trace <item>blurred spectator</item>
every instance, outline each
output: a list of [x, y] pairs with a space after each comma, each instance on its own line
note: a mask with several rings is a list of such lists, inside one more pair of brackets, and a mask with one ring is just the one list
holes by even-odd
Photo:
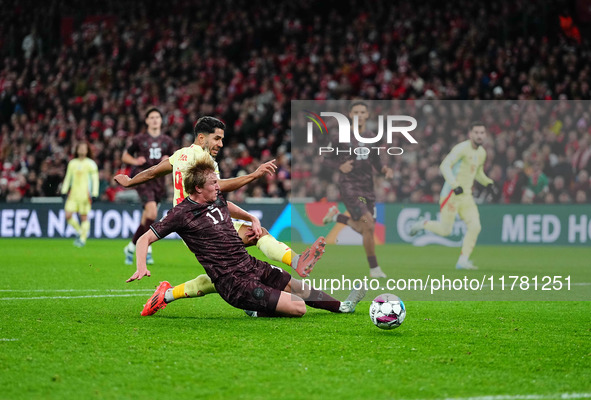
[[573, 186], [573, 192], [577, 193], [577, 192], [581, 191], [587, 194], [590, 192], [590, 187], [591, 185], [589, 177], [589, 173], [585, 170], [581, 170], [577, 175], [575, 182]]
[[523, 171], [523, 162], [519, 160], [514, 163], [514, 166], [507, 167], [507, 177], [504, 183], [502, 193], [502, 201], [505, 203], [520, 203], [523, 196], [523, 192], [527, 183], [527, 177]]
[[[416, 149], [391, 162], [397, 175], [394, 181], [380, 181], [378, 197], [385, 201], [437, 201], [441, 176], [430, 171], [462, 133], [449, 120], [469, 122], [470, 110], [457, 106], [447, 114], [447, 107], [436, 104], [440, 100], [591, 100], [591, 54], [588, 41], [573, 9], [549, 0], [510, 3], [451, 0], [443, 4], [376, 1], [369, 6], [360, 0], [351, 0], [348, 9], [365, 9], [363, 14], [350, 13], [333, 0], [314, 6], [304, 0], [276, 4], [273, 9], [242, 0], [237, 0], [229, 10], [225, 3], [208, 0], [186, 0], [169, 5], [157, 2], [142, 3], [87, 1], [83, 11], [66, 2], [36, 2], [25, 0], [6, 4], [0, 16], [0, 174], [0, 200], [15, 201], [34, 196], [55, 196], [74, 147], [81, 139], [91, 142], [103, 178], [104, 200], [117, 197], [107, 180], [121, 168], [121, 153], [133, 136], [141, 132], [144, 108], [150, 104], [163, 108], [166, 132], [178, 146], [191, 141], [192, 125], [198, 117], [209, 113], [226, 121], [226, 146], [218, 161], [224, 178], [241, 174], [269, 157], [286, 156], [277, 178], [259, 185], [257, 196], [288, 196], [292, 190], [291, 178], [307, 180], [303, 188], [293, 184], [293, 191], [318, 198], [325, 197], [330, 174], [307, 166], [291, 150], [291, 100], [360, 98], [380, 100], [432, 101], [424, 108], [428, 124]], [[520, 202], [524, 183], [517, 161], [531, 162], [534, 152], [545, 164], [544, 174], [563, 177], [566, 194], [572, 200], [576, 198], [574, 176], [583, 170], [591, 173], [590, 114], [588, 108], [568, 102], [546, 114], [537, 114], [533, 102], [528, 106], [507, 103], [506, 118], [495, 115], [485, 116], [491, 139], [485, 173], [496, 166], [501, 169], [499, 186], [503, 186], [502, 202]], [[34, 9], [43, 19], [28, 18], [21, 10]], [[211, 17], [222, 15], [224, 23], [212, 24]], [[555, 202], [567, 197], [553, 191]], [[245, 191], [233, 194], [234, 198], [245, 198]], [[63, 15], [76, 15], [64, 24]]]
[[33, 27], [30, 34], [25, 37], [22, 42], [22, 49], [24, 53], [24, 56], [27, 61], [30, 60], [35, 53], [42, 55], [41, 51], [42, 47], [42, 42], [41, 38], [37, 36], [35, 27]]
[[586, 192], [582, 190], [577, 190], [576, 193], [575, 198], [575, 202], [578, 204], [584, 204], [588, 203], [588, 199], [587, 192]]
[[557, 199], [561, 192], [565, 190], [565, 179], [560, 174], [553, 179], [549, 189], [550, 195], [551, 193], [554, 199]]
[[556, 197], [553, 192], [547, 192], [544, 198], [544, 203], [547, 204], [554, 204], [556, 201]]
[[559, 203], [564, 204], [568, 204], [572, 202], [572, 198], [571, 197], [567, 191], [563, 191], [559, 196], [558, 201], [559, 199]]
[[545, 194], [549, 191], [549, 181], [547, 177], [542, 170], [543, 165], [541, 161], [535, 161], [532, 166], [531, 171], [528, 177], [528, 182], [524, 194], [524, 202], [529, 202], [540, 203], [544, 201]]

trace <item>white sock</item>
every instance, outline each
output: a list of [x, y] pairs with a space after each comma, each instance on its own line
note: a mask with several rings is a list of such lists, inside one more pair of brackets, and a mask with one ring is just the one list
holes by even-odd
[[291, 265], [294, 270], [298, 269], [297, 268], [297, 266], [300, 256], [299, 254], [295, 254], [292, 258], [292, 262]]
[[137, 246], [130, 241], [127, 245], [126, 248], [129, 251], [135, 253], [136, 247]]
[[464, 263], [468, 262], [468, 257], [464, 255], [460, 255], [459, 260], [458, 258], [458, 263]]
[[175, 300], [173, 294], [173, 290], [174, 289], [170, 288], [165, 291], [164, 301], [167, 303], [169, 303]]
[[152, 249], [151, 244], [148, 248], [148, 254], [151, 254], [152, 253]]

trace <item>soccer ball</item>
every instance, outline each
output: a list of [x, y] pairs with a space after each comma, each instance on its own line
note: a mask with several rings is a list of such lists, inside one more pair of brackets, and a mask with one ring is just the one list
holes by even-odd
[[394, 329], [400, 326], [404, 321], [406, 314], [405, 306], [402, 300], [396, 295], [386, 293], [378, 296], [373, 300], [369, 309], [369, 313], [371, 320], [378, 328], [388, 330]]

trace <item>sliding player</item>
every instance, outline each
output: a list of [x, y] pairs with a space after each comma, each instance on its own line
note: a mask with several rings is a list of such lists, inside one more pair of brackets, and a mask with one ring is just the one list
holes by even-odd
[[[241, 239], [233, 228], [230, 216], [247, 219], [251, 216], [231, 203], [227, 203], [220, 191], [215, 165], [211, 157], [201, 157], [194, 165], [184, 172], [184, 187], [187, 197], [169, 212], [163, 220], [152, 225], [150, 230], [141, 237], [137, 244], [137, 271], [126, 281], [129, 282], [150, 275], [144, 260], [149, 245], [173, 232], [177, 232], [195, 255], [215, 284], [220, 296], [231, 305], [240, 309], [253, 310], [248, 315], [260, 317], [300, 317], [305, 314], [307, 305], [337, 313], [352, 313], [365, 293], [363, 289], [353, 290], [346, 301], [342, 302], [293, 278], [285, 271], [250, 256], [245, 249]], [[171, 290], [168, 282], [162, 282], [157, 293], [147, 302], [164, 307], [166, 293]]]
[[[223, 145], [225, 123], [215, 118], [206, 116], [199, 119], [194, 127], [195, 141], [192, 145], [178, 150], [167, 160], [163, 161], [156, 166], [143, 171], [131, 179], [125, 175], [117, 175], [114, 179], [124, 187], [132, 187], [160, 176], [173, 173], [174, 189], [174, 195], [173, 206], [179, 204], [185, 197], [182, 184], [185, 171], [194, 164], [196, 160], [208, 153], [213, 160]], [[287, 245], [278, 241], [263, 228], [261, 237], [256, 238], [251, 226], [238, 221], [234, 226], [245, 246], [256, 245], [269, 259], [292, 266], [300, 276], [307, 277], [324, 252], [325, 242], [323, 237], [318, 238], [314, 244], [300, 255], [296, 253]], [[175, 299], [183, 297], [198, 297], [217, 291], [207, 275], [200, 276], [176, 287], [174, 291]], [[273, 160], [263, 164], [253, 173], [239, 177], [220, 180], [219, 184], [222, 192], [233, 191], [267, 174], [273, 173], [276, 167]], [[215, 171], [219, 178], [219, 169], [214, 160]], [[155, 313], [158, 309], [149, 311], [148, 315]]]

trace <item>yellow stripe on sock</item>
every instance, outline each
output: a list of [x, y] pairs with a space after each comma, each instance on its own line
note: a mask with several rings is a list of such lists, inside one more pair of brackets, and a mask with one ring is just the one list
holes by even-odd
[[295, 254], [296, 253], [292, 250], [288, 248], [282, 258], [282, 263], [286, 264], [291, 266], [292, 262], [292, 259]]
[[174, 287], [172, 293], [175, 300], [181, 298], [187, 297], [185, 293], [185, 283], [184, 283]]

